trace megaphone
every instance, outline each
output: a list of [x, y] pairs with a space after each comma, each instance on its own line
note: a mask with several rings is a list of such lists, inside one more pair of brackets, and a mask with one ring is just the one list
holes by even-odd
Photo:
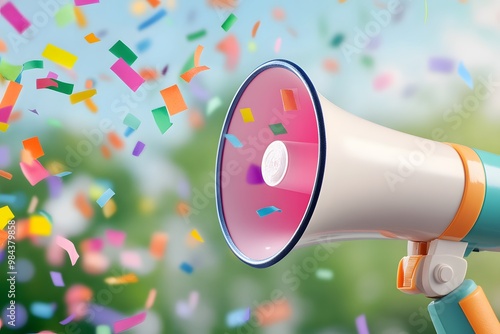
[[482, 290], [472, 281], [464, 279], [467, 266], [464, 257], [472, 251], [500, 250], [500, 156], [458, 144], [437, 142], [390, 129], [362, 119], [344, 111], [318, 93], [309, 77], [298, 65], [286, 60], [272, 60], [256, 68], [241, 85], [230, 105], [220, 137], [216, 167], [216, 202], [219, 220], [226, 241], [238, 258], [250, 266], [261, 268], [273, 265], [296, 247], [326, 242], [361, 239], [408, 239], [408, 254], [400, 262], [397, 275], [397, 287], [405, 293], [421, 293], [437, 299], [428, 306], [437, 333], [500, 333], [500, 326]]

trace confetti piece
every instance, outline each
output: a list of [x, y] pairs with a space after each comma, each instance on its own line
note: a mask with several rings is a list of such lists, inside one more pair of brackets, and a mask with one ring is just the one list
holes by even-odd
[[2, 247], [4, 245], [8, 238], [8, 232], [4, 230], [0, 230], [0, 247]]
[[85, 28], [87, 25], [87, 20], [82, 9], [79, 7], [73, 7], [75, 17], [77, 25], [81, 28]]
[[6, 106], [8, 107], [1, 108], [0, 111], [0, 122], [7, 123], [8, 123], [11, 117], [11, 113], [13, 108], [12, 106]]
[[229, 312], [226, 316], [226, 320], [225, 318], [226, 325], [230, 328], [238, 327], [244, 325], [250, 318], [251, 312], [250, 308], [241, 308], [243, 309], [239, 309]]
[[8, 180], [11, 180], [12, 178], [12, 174], [2, 170], [0, 170], [0, 177], [2, 177]]
[[197, 39], [199, 39], [205, 36], [206, 35], [206, 31], [205, 29], [201, 29], [201, 30], [196, 31], [187, 35], [186, 37], [188, 41], [193, 41]]
[[140, 313], [129, 318], [128, 318], [115, 322], [113, 326], [114, 332], [115, 333], [120, 333], [138, 325], [145, 321], [146, 317], [146, 312], [142, 312]]
[[160, 9], [152, 16], [144, 21], [138, 26], [138, 30], [140, 31], [145, 29], [156, 23], [156, 22], [160, 20], [167, 15], [167, 14], [166, 10], [162, 9]]
[[159, 0], [147, 0], [150, 5], [154, 8], [158, 6], [159, 4], [160, 6], [161, 1]]
[[58, 27], [64, 27], [73, 22], [75, 22], [76, 18], [76, 17], [73, 4], [66, 4], [59, 9], [55, 15], [55, 20]]
[[74, 202], [74, 204], [84, 218], [89, 219], [93, 217], [94, 213], [94, 211], [91, 205], [86, 196], [84, 192], [78, 192], [76, 196]]
[[145, 305], [145, 309], [150, 309], [153, 305], [155, 301], [157, 294], [157, 290], [155, 289], [151, 289], [149, 292]]
[[29, 234], [32, 235], [47, 236], [51, 235], [52, 231], [52, 225], [49, 220], [45, 216], [41, 215], [34, 215], [29, 218]]
[[93, 99], [87, 99], [83, 101], [85, 102], [84, 103], [89, 110], [94, 113], [96, 113], [98, 111], [98, 107], [97, 106], [92, 100]]
[[63, 237], [58, 235], [56, 238], [56, 244], [67, 252], [70, 258], [70, 260], [73, 267], [77, 261], [79, 257], [79, 254], [78, 254], [74, 245], [71, 241]]
[[220, 107], [222, 106], [222, 100], [220, 99], [221, 98], [217, 96], [210, 99], [207, 104], [207, 108], [206, 111], [207, 115], [211, 115], [214, 112]]
[[4, 206], [0, 208], [0, 230], [4, 229], [4, 228], [10, 220], [11, 221], [14, 217], [14, 215], [10, 209], [9, 206]]
[[69, 52], [49, 43], [43, 51], [42, 56], [54, 62], [55, 63], [68, 69], [72, 69], [78, 58], [78, 57]]
[[180, 76], [182, 79], [189, 83], [192, 79], [195, 76], [199, 73], [210, 69], [209, 67], [205, 66], [197, 66], [199, 67], [195, 67], [187, 71]]
[[17, 83], [14, 81], [10, 81], [8, 85], [4, 95], [0, 103], [0, 109], [3, 108], [10, 106], [14, 106], [18, 98], [23, 86], [21, 84]]
[[225, 62], [226, 69], [230, 70], [230, 71], [235, 69], [238, 63], [240, 54], [240, 48], [237, 39], [235, 35], [230, 34], [221, 41], [216, 45], [216, 49], [221, 52], [226, 56], [226, 64]]
[[160, 91], [163, 98], [168, 111], [169, 115], [172, 116], [187, 109], [187, 106], [181, 93], [178, 86], [175, 84]]
[[23, 65], [13, 65], [8, 62], [3, 58], [0, 61], [0, 73], [6, 80], [15, 81], [21, 73], [23, 69]]
[[31, 165], [21, 162], [20, 163], [21, 170], [28, 181], [33, 187], [35, 185], [44, 179], [50, 176], [49, 172], [41, 165], [41, 163], [36, 160], [35, 159]]
[[146, 38], [137, 43], [136, 47], [138, 52], [142, 53], [148, 50], [152, 44], [152, 43], [151, 39]]
[[275, 124], [270, 124], [269, 126], [274, 135], [287, 134], [287, 132], [282, 123], [277, 123]]
[[90, 44], [96, 43], [102, 41], [93, 33], [91, 33], [89, 34], [84, 37], [86, 41]]
[[37, 196], [33, 196], [30, 201], [27, 212], [30, 214], [32, 214], [35, 210], [38, 204], [38, 198]]
[[101, 2], [98, 0], [76, 0], [74, 1], [76, 6], [82, 6], [91, 4], [95, 4]]
[[96, 89], [89, 89], [91, 90], [87, 90], [80, 92], [71, 94], [70, 96], [70, 100], [71, 104], [75, 104], [90, 98], [96, 94], [97, 93]]
[[473, 89], [474, 85], [473, 80], [470, 74], [463, 64], [463, 62], [460, 62], [458, 66], [458, 73], [462, 79], [467, 85], [470, 89]]
[[44, 89], [48, 87], [58, 87], [58, 83], [56, 80], [49, 78], [40, 78], [36, 80], [36, 88], [39, 89]]
[[101, 152], [104, 158], [109, 159], [111, 156], [111, 152], [109, 148], [107, 146], [103, 145], [101, 147]]
[[107, 137], [111, 145], [116, 149], [120, 150], [124, 148], [125, 146], [125, 145], [124, 141], [120, 138], [116, 132], [112, 131], [110, 131], [107, 135]]
[[356, 318], [356, 326], [358, 334], [369, 334], [369, 331], [365, 315], [361, 315]]
[[108, 201], [115, 195], [114, 191], [109, 188], [108, 188], [96, 201], [98, 205], [102, 208], [107, 202]]
[[392, 84], [393, 78], [391, 74], [389, 73], [383, 73], [379, 75], [374, 79], [373, 84], [374, 89], [378, 91], [383, 90], [387, 88]]
[[64, 287], [65, 285], [62, 276], [63, 275], [59, 272], [51, 271], [50, 274], [52, 281], [54, 286], [59, 287]]
[[168, 241], [168, 235], [165, 233], [157, 232], [152, 235], [152, 236], [149, 249], [152, 256], [154, 258], [158, 260], [162, 258], [164, 256], [166, 248]]
[[273, 18], [277, 21], [282, 21], [286, 18], [286, 14], [284, 10], [285, 9], [283, 9], [279, 7], [275, 7], [272, 12]]
[[128, 113], [125, 117], [123, 121], [124, 124], [133, 129], [136, 130], [138, 129], [141, 123], [141, 122], [137, 117], [130, 113]]
[[63, 320], [59, 322], [62, 325], [66, 325], [73, 321], [75, 318], [75, 314], [72, 314]]
[[431, 57], [428, 61], [428, 67], [430, 71], [436, 72], [449, 73], [453, 72], [454, 66], [454, 62], [453, 60], [449, 58], [439, 57]]
[[278, 212], [282, 212], [282, 210], [274, 206], [269, 206], [256, 210], [256, 211], [259, 216], [260, 217], [264, 217], [273, 213]]
[[235, 135], [229, 134], [225, 134], [225, 138], [234, 146], [232, 147], [239, 148], [243, 147], [243, 145], [240, 141]]
[[141, 154], [145, 147], [145, 144], [143, 142], [139, 141], [138, 141], [135, 146], [132, 153], [133, 156], [137, 156], [137, 158]]
[[25, 150], [28, 150], [31, 154], [32, 159], [37, 159], [43, 156], [44, 156], [44, 152], [39, 140], [40, 139], [36, 136], [22, 141], [23, 146]]
[[133, 128], [127, 127], [124, 133], [125, 138], [126, 137], [129, 137], [135, 130]]
[[54, 176], [61, 178], [65, 176], [73, 174], [71, 173], [73, 172], [66, 171], [59, 173]]
[[224, 31], [229, 31], [230, 29], [234, 24], [237, 20], [237, 18], [232, 12], [223, 23], [221, 26]]
[[128, 65], [132, 65], [138, 57], [131, 49], [120, 40], [118, 40], [109, 50], [110, 52], [118, 58], [122, 58]]
[[[74, 85], [69, 83], [64, 82], [54, 79], [48, 79], [55, 83], [55, 85], [51, 85], [44, 88], [59, 92], [63, 94], [70, 95], [74, 92], [73, 91]], [[37, 84], [39, 80], [43, 80], [41, 79], [37, 79]]]
[[56, 309], [56, 305], [55, 303], [33, 302], [30, 306], [30, 310], [31, 314], [39, 318], [46, 319], [51, 319]]
[[284, 111], [289, 111], [298, 110], [295, 95], [296, 90], [294, 89], [281, 89], [280, 92], [283, 105]]
[[250, 165], [247, 171], [246, 178], [247, 183], [252, 185], [263, 184], [264, 182], [261, 170], [261, 168], [259, 165], [251, 164]]
[[189, 264], [186, 262], [182, 262], [180, 266], [180, 269], [186, 273], [188, 274], [192, 274], [194, 270], [193, 266]]
[[0, 40], [0, 52], [7, 52], [7, 46], [3, 40], [1, 38]]
[[105, 233], [107, 239], [109, 243], [113, 246], [117, 247], [121, 247], [123, 244], [125, 240], [126, 236], [125, 232], [118, 230], [107, 229]]
[[136, 72], [121, 58], [120, 58], [111, 66], [111, 70], [134, 92], [143, 84], [145, 80]]
[[115, 214], [117, 209], [117, 207], [115, 201], [112, 199], [110, 199], [103, 207], [103, 214], [105, 218], [109, 218]]
[[[292, 310], [287, 300], [285, 299], [281, 299], [262, 304], [257, 307], [253, 312], [256, 317], [257, 321], [260, 326], [268, 326], [278, 322], [283, 321], [289, 318], [292, 314]], [[273, 312], [267, 312], [272, 308]]]
[[338, 62], [334, 59], [332, 59], [328, 58], [323, 61], [323, 68], [328, 72], [334, 72], [332, 73], [338, 72], [339, 68], [339, 66]]
[[23, 71], [35, 69], [43, 69], [44, 67], [44, 65], [43, 60], [33, 60], [26, 62], [22, 65], [23, 67]]
[[128, 274], [116, 277], [109, 277], [105, 278], [105, 283], [111, 285], [119, 285], [132, 283], [136, 283], [140, 280], [138, 278], [135, 274], [131, 273], [129, 274]]
[[282, 41], [281, 37], [280, 37], [276, 39], [274, 47], [274, 51], [275, 53], [279, 53], [279, 52], [281, 48]]
[[254, 119], [251, 108], [241, 108], [240, 111], [241, 114], [244, 122], [246, 123], [250, 122], [254, 122]]
[[256, 35], [260, 25], [260, 21], [261, 20], [257, 21], [254, 25], [252, 29], [252, 33], [251, 34], [252, 38], [255, 38]]
[[204, 243], [204, 240], [196, 229], [192, 229], [194, 230], [191, 230], [190, 234], [193, 238], [202, 243]]
[[332, 279], [334, 275], [332, 270], [328, 269], [318, 269], [316, 272], [316, 277], [321, 280], [330, 280]]
[[342, 43], [344, 41], [345, 37], [343, 34], [339, 33], [337, 33], [332, 39], [330, 43], [333, 47], [339, 47]]
[[100, 325], [96, 327], [96, 334], [112, 334], [111, 328], [109, 326], [105, 325]]
[[22, 15], [12, 2], [9, 1], [3, 5], [0, 9], [0, 13], [11, 25], [21, 35], [26, 29], [30, 27], [31, 23]]

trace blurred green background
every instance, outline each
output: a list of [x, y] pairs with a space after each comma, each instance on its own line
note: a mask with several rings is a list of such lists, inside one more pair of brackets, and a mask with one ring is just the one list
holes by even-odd
[[[499, 68], [500, 6], [496, 1], [396, 1], [400, 10], [385, 21], [377, 21], [381, 11], [387, 11], [388, 1], [295, 1], [231, 0], [189, 1], [162, 0], [155, 9], [145, 0], [103, 0], [98, 4], [78, 7], [86, 23], [78, 23], [70, 14], [65, 25], [57, 21], [57, 13], [74, 2], [59, 0], [12, 1], [33, 25], [21, 35], [0, 18], [1, 59], [17, 66], [33, 59], [44, 59], [44, 68], [23, 72], [21, 82], [24, 86], [8, 130], [0, 135], [0, 168], [13, 174], [12, 181], [0, 177], [0, 205], [10, 205], [20, 230], [29, 220], [28, 206], [34, 195], [39, 201], [36, 210], [49, 214], [53, 230], [48, 237], [18, 235], [16, 254], [18, 273], [16, 295], [18, 326], [9, 328], [4, 317], [0, 333], [37, 333], [47, 329], [55, 333], [96, 333], [96, 325], [109, 323], [142, 312], [151, 289], [157, 289], [156, 299], [144, 322], [129, 333], [357, 333], [355, 318], [365, 315], [370, 333], [435, 333], [426, 311], [428, 298], [406, 295], [396, 289], [396, 271], [399, 260], [406, 255], [406, 241], [354, 241], [340, 243], [326, 261], [319, 262], [318, 269], [292, 286], [283, 275], [314, 255], [314, 247], [298, 249], [270, 269], [254, 269], [242, 264], [229, 250], [220, 231], [212, 190], [216, 151], [222, 124], [230, 101], [245, 76], [263, 62], [277, 57], [295, 61], [309, 74], [319, 92], [345, 110], [382, 125], [430, 139], [437, 128], [448, 140], [500, 154], [500, 101], [496, 92], [466, 113], [463, 102], [474, 93], [456, 71], [462, 61], [476, 86], [491, 76], [495, 82]], [[473, 253], [469, 258], [468, 276], [484, 288], [496, 312], [500, 312], [499, 260], [496, 253]], [[46, 154], [39, 161], [53, 174], [69, 170], [73, 174], [31, 186], [18, 168], [23, 139], [38, 136]], [[120, 39], [139, 56], [132, 67], [149, 80], [134, 94], [108, 69], [117, 59], [107, 50]], [[99, 110], [92, 113], [84, 103], [72, 105], [66, 95], [36, 88], [36, 79], [47, 76], [48, 71], [58, 72], [60, 80], [73, 83], [77, 92], [91, 83], [98, 93], [93, 99]], [[178, 83], [189, 109], [171, 118], [173, 125], [163, 136], [153, 121], [151, 110], [164, 105], [159, 90]], [[59, 323], [69, 316], [67, 292], [75, 285], [86, 286], [91, 295], [88, 314], [64, 326]], [[256, 324], [256, 308], [272, 299], [278, 289], [291, 312], [264, 326]], [[74, 69], [66, 70], [40, 56], [49, 42], [79, 56]], [[199, 63], [211, 69], [197, 75], [189, 84], [179, 78], [199, 44], [204, 47]], [[57, 234], [73, 241], [81, 257], [74, 267], [54, 243]], [[94, 201], [109, 187], [115, 191], [116, 212], [108, 217]], [[154, 259], [148, 251], [154, 233], [166, 233], [169, 239], [162, 259]], [[0, 307], [8, 305], [6, 252], [0, 256]], [[226, 320], [232, 311], [250, 308], [253, 320], [234, 326]], [[99, 126], [107, 121], [125, 144], [121, 149], [114, 148]], [[104, 279], [131, 273], [136, 274], [138, 282], [110, 287]], [[105, 237], [107, 229], [123, 231], [127, 237], [121, 247], [111, 246]], [[129, 112], [141, 120], [141, 126], [127, 137], [123, 119]], [[231, 39], [237, 65], [229, 67], [226, 53], [220, 51], [220, 42]], [[78, 194], [83, 194], [94, 213], [86, 219], [74, 204]], [[356, 47], [356, 39], [370, 24], [379, 26], [368, 43]], [[163, 9], [168, 14], [148, 28], [140, 30], [139, 24]], [[91, 135], [98, 142], [76, 160], [67, 156], [85, 145]], [[43, 318], [33, 309], [36, 303], [50, 303], [53, 313]], [[66, 287], [54, 287], [49, 271], [61, 272]], [[220, 26], [232, 12], [238, 19], [226, 33]], [[138, 139], [147, 145], [139, 158], [131, 154]], [[102, 41], [89, 45], [83, 37], [93, 31]], [[89, 251], [90, 239], [104, 243], [100, 251]], [[183, 262], [193, 267], [192, 274], [179, 268]], [[203, 239], [203, 243], [190, 236], [194, 228]], [[251, 31], [257, 21], [261, 23], [254, 38]], [[109, 158], [102, 153], [103, 146], [110, 150]], [[3, 95], [7, 82], [2, 81], [0, 91]], [[197, 196], [208, 188], [210, 196]]]

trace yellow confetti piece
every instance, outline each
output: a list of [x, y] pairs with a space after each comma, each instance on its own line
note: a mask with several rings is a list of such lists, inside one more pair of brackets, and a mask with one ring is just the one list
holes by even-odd
[[59, 65], [69, 69], [72, 69], [78, 58], [78, 57], [69, 52], [54, 45], [49, 43], [46, 47], [44, 51], [42, 52], [42, 56], [50, 60]]
[[29, 232], [31, 235], [48, 236], [51, 234], [52, 230], [52, 225], [47, 218], [41, 215], [34, 215], [30, 217], [29, 222]]
[[4, 206], [0, 208], [0, 229], [3, 229], [7, 224], [10, 220], [14, 218], [14, 215], [10, 209], [9, 206]]
[[115, 277], [109, 277], [105, 278], [105, 282], [109, 285], [116, 285], [132, 283], [137, 283], [138, 281], [138, 277], [134, 274], [132, 273], [121, 276]]
[[243, 108], [239, 110], [242, 116], [244, 122], [246, 123], [250, 122], [254, 122], [254, 118], [252, 113], [251, 108]]
[[0, 122], [0, 131], [2, 132], [6, 132], [9, 127], [9, 124], [7, 123]]
[[110, 199], [103, 207], [103, 215], [107, 218], [111, 218], [109, 217], [113, 216], [117, 209], [116, 204], [116, 202], [112, 199]]
[[190, 234], [193, 238], [202, 243], [205, 241], [203, 239], [197, 230], [195, 229], [193, 229]]
[[89, 89], [91, 90], [81, 91], [83, 92], [74, 93], [70, 95], [70, 102], [73, 104], [75, 104], [90, 98], [94, 96], [97, 92], [96, 89]]
[[91, 33], [89, 34], [84, 37], [87, 42], [91, 44], [94, 43], [102, 41], [93, 33]]
[[87, 25], [87, 20], [81, 8], [77, 6], [74, 7], [74, 12], [77, 25], [81, 28], [85, 28]]

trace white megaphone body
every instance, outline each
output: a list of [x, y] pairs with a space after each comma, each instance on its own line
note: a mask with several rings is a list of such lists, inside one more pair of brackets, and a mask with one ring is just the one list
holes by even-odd
[[436, 142], [383, 127], [345, 112], [320, 95], [302, 69], [289, 61], [273, 60], [258, 67], [242, 84], [231, 103], [221, 135], [216, 168], [216, 196], [219, 218], [225, 238], [234, 253], [244, 262], [255, 267], [267, 267], [279, 261], [294, 247], [324, 242], [359, 239], [408, 239], [408, 254], [400, 261], [397, 277], [397, 288], [407, 293], [422, 293], [430, 297], [441, 297], [428, 306], [437, 333], [500, 333], [500, 326], [482, 290], [469, 280], [464, 281], [467, 265], [463, 257], [471, 251], [500, 249], [500, 199], [500, 156], [460, 145]]

